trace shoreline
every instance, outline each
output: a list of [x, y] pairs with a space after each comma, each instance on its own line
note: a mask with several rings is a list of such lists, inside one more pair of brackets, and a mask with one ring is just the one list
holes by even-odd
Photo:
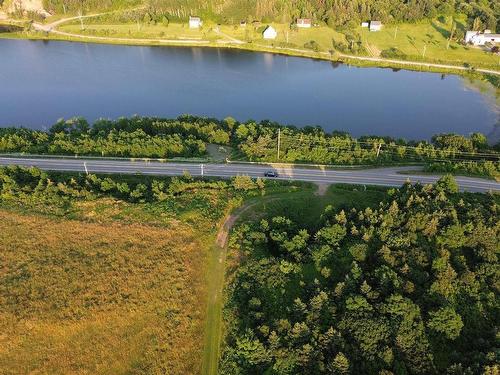
[[467, 67], [462, 65], [455, 65], [438, 63], [388, 59], [349, 55], [335, 53], [310, 51], [299, 49], [274, 46], [270, 47], [255, 43], [213, 42], [207, 40], [171, 39], [147, 39], [112, 37], [73, 34], [51, 29], [46, 35], [38, 34], [23, 35], [19, 33], [12, 33], [0, 34], [0, 39], [43, 41], [57, 41], [81, 43], [89, 43], [107, 45], [154, 47], [182, 47], [215, 48], [239, 50], [258, 53], [271, 53], [276, 55], [291, 56], [351, 65], [357, 67], [385, 68], [430, 73], [452, 74], [480, 79], [491, 83], [496, 89], [500, 91], [500, 70], [494, 70], [482, 68]]

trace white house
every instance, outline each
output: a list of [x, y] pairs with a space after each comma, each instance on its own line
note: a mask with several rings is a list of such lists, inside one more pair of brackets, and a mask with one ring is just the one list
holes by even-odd
[[382, 22], [380, 21], [370, 21], [370, 23], [369, 30], [373, 32], [378, 31], [380, 31], [382, 28]]
[[362, 28], [368, 28], [370, 23], [368, 22], [362, 22], [361, 25]]
[[277, 32], [271, 25], [267, 26], [263, 32], [263, 38], [272, 40], [276, 38], [277, 36]]
[[312, 20], [311, 19], [303, 18], [298, 18], [296, 22], [296, 26], [299, 28], [311, 28], [312, 24]]
[[197, 29], [201, 27], [202, 26], [202, 22], [200, 17], [194, 17], [190, 16], [189, 19], [189, 28], [192, 29]]
[[500, 43], [500, 34], [486, 33], [487, 32], [482, 33], [478, 31], [467, 31], [465, 37], [465, 43], [468, 44], [472, 44], [476, 46], [482, 46], [488, 43], [497, 44], [495, 43]]

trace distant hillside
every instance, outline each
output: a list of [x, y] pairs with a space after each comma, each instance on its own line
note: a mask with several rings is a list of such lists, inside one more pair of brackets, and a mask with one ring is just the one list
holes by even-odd
[[358, 23], [362, 20], [378, 19], [386, 23], [391, 22], [413, 22], [426, 18], [431, 18], [441, 14], [451, 14], [458, 13], [467, 15], [471, 25], [478, 29], [488, 28], [494, 30], [500, 29], [499, 21], [500, 15], [500, 3], [495, 0], [482, 0], [478, 1], [460, 0], [453, 1], [445, 0], [390, 0], [386, 1], [374, 0], [151, 0], [147, 1], [141, 0], [44, 0], [45, 8], [53, 13], [75, 12], [81, 9], [82, 4], [85, 11], [131, 7], [142, 3], [153, 16], [165, 16], [175, 18], [185, 18], [192, 14], [198, 14], [218, 22], [235, 23], [243, 19], [249, 20], [289, 22], [298, 17], [309, 17], [320, 23], [326, 23], [332, 26], [347, 26]]

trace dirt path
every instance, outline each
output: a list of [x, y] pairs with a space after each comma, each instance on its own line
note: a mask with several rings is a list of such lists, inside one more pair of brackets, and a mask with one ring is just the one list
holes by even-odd
[[121, 9], [107, 12], [95, 13], [87, 15], [75, 16], [68, 17], [60, 19], [50, 23], [44, 24], [38, 23], [36, 22], [32, 24], [34, 28], [42, 31], [51, 32], [55, 32], [54, 28], [63, 24], [71, 21], [90, 18], [97, 17], [104, 15], [112, 14], [127, 11], [132, 11], [142, 9], [142, 7], [135, 7], [137, 8], [125, 9]]
[[328, 189], [331, 184], [325, 183], [317, 183], [318, 189], [315, 193], [316, 196], [323, 196], [327, 193]]
[[39, 30], [43, 31], [50, 32], [54, 34], [68, 37], [107, 42], [123, 43], [128, 44], [152, 44], [154, 43], [170, 45], [173, 44], [191, 44], [195, 45], [200, 44], [206, 44], [210, 41], [203, 40], [181, 39], [153, 39], [131, 38], [109, 37], [92, 36], [88, 35], [77, 34], [60, 31], [52, 29], [51, 30], [41, 29]]
[[[421, 62], [413, 61], [390, 59], [375, 57], [371, 57], [351, 55], [340, 53], [336, 54], [341, 58], [379, 63], [400, 65], [407, 66], [412, 66], [442, 69], [464, 71], [469, 71], [472, 69], [467, 67], [454, 65]], [[254, 44], [257, 46], [269, 50], [276, 50], [286, 52], [306, 54], [310, 53], [311, 51], [300, 49], [283, 47], [262, 45], [263, 44]], [[477, 68], [473, 71], [488, 74], [500, 75], [500, 71], [488, 69]], [[328, 60], [331, 60], [332, 56], [331, 52], [319, 52], [319, 54]]]
[[[221, 31], [217, 28], [215, 31], [218, 35], [228, 39], [229, 41], [229, 43], [240, 44], [245, 44], [245, 42], [231, 36]], [[224, 43], [228, 43], [228, 41], [223, 41]]]
[[[34, 30], [48, 32], [71, 38], [76, 38], [100, 41], [104, 43], [147, 44], [164, 44], [166, 45], [183, 44], [187, 45], [192, 44], [209, 44], [209, 41], [199, 40], [158, 39], [122, 38], [93, 36], [63, 32], [54, 29], [64, 23], [82, 18], [88, 18], [122, 11], [124, 10], [116, 10], [116, 11], [64, 18], [48, 24], [33, 23]], [[441, 69], [463, 71], [467, 71], [472, 70], [468, 67], [453, 65], [422, 62], [392, 59], [388, 59], [374, 56], [372, 57], [360, 56], [338, 53], [339, 58], [386, 64], [391, 65], [423, 67]], [[265, 45], [254, 43], [255, 46], [265, 50], [270, 50], [281, 51], [290, 53], [309, 54], [310, 51], [298, 48], [291, 48]], [[220, 44], [235, 45], [245, 49], [245, 42], [230, 36], [218, 30], [218, 34], [228, 39]], [[474, 71], [489, 74], [500, 75], [500, 71], [489, 69], [476, 68]], [[333, 55], [329, 52], [321, 52], [318, 54], [327, 60], [331, 60]], [[373, 54], [378, 55], [378, 50], [372, 50]], [[39, 0], [23, 0], [26, 1], [41, 1]]]
[[240, 216], [256, 205], [265, 202], [278, 198], [268, 197], [270, 198], [260, 200], [257, 202], [250, 203], [241, 207], [227, 217], [219, 230], [216, 240], [216, 244], [221, 248], [226, 248], [230, 231]]
[[281, 198], [271, 196], [248, 202], [227, 216], [219, 230], [215, 242], [210, 259], [208, 281], [208, 300], [207, 319], [205, 335], [205, 346], [202, 367], [202, 375], [217, 375], [221, 341], [223, 297], [223, 293], [227, 252], [227, 245], [231, 229], [241, 216], [257, 205]]
[[[151, 39], [135, 38], [113, 37], [107, 37], [70, 33], [58, 30], [55, 28], [61, 25], [68, 22], [82, 19], [91, 18], [123, 11], [124, 10], [117, 10], [115, 11], [92, 14], [88, 15], [67, 17], [47, 24], [33, 23], [33, 29], [40, 31], [50, 33], [71, 38], [75, 38], [112, 43], [136, 44], [156, 44], [156, 43], [169, 45], [174, 44], [193, 44], [193, 45], [210, 43], [209, 41], [203, 40], [181, 39]], [[127, 9], [130, 10], [135, 10], [140, 8]]]

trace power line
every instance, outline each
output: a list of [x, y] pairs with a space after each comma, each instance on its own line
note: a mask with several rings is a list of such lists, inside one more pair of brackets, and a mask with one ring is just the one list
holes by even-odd
[[[382, 152], [382, 147], [401, 148], [405, 150], [413, 150], [423, 152], [427, 152], [450, 154], [454, 154], [475, 157], [487, 157], [500, 159], [500, 153], [469, 152], [465, 151], [453, 150], [437, 148], [432, 145], [422, 147], [420, 146], [413, 146], [393, 144], [378, 142], [367, 142], [354, 140], [350, 139], [346, 140], [346, 144], [336, 146], [328, 145], [328, 140], [323, 141], [321, 140], [301, 140], [301, 143], [305, 143], [310, 146], [319, 145], [325, 148], [334, 149], [340, 149], [341, 146], [348, 146], [353, 147], [357, 145], [369, 145], [377, 149], [380, 147]], [[367, 148], [360, 147], [362, 150], [366, 150]], [[283, 146], [285, 141], [281, 140]], [[282, 140], [285, 136], [281, 135]]]

